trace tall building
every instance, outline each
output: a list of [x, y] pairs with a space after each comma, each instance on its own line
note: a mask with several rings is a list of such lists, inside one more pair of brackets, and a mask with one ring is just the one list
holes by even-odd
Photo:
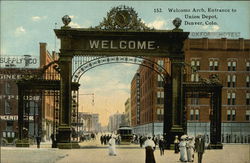
[[[216, 74], [223, 85], [222, 92], [222, 142], [250, 142], [250, 69], [250, 40], [238, 39], [205, 39], [188, 39], [185, 43], [185, 80], [189, 82], [199, 82], [203, 78], [207, 78], [212, 74]], [[162, 92], [161, 79], [157, 77], [157, 73], [152, 72], [150, 69], [140, 66], [131, 83], [131, 103], [132, 125], [136, 133], [151, 133], [158, 134], [163, 132], [162, 102], [164, 95]], [[186, 104], [187, 130], [190, 135], [204, 134], [210, 136], [210, 99], [196, 96], [195, 98], [188, 98]], [[158, 58], [155, 58], [159, 64], [164, 63], [164, 67], [169, 72], [170, 61], [162, 61]], [[137, 106], [140, 106], [139, 113], [138, 112]], [[138, 85], [136, 85], [136, 81], [140, 81]], [[159, 126], [159, 131], [156, 126]]]
[[96, 114], [81, 112], [78, 113], [79, 124], [81, 124], [81, 126], [79, 126], [79, 131], [82, 132], [100, 132], [101, 130], [101, 126], [99, 122], [99, 114]]
[[[146, 134], [150, 133], [153, 135], [162, 134], [163, 130], [163, 122], [162, 124], [164, 114], [164, 110], [163, 106], [164, 100], [164, 94], [163, 81], [162, 77], [158, 74], [152, 69], [146, 67], [140, 66], [137, 71], [137, 72], [131, 82], [131, 114], [132, 118], [131, 119], [132, 125], [134, 129], [134, 133], [142, 134]], [[163, 66], [168, 73], [170, 71], [169, 64], [169, 58], [151, 58], [150, 61], [157, 63], [162, 67], [153, 67], [161, 73]]]
[[126, 126], [131, 126], [131, 102], [130, 98], [128, 98], [125, 103], [125, 122]]
[[119, 128], [120, 126], [124, 126], [125, 124], [124, 125], [125, 118], [125, 114], [122, 114], [117, 112], [117, 113], [114, 114], [109, 117], [108, 128], [109, 132], [116, 132]]

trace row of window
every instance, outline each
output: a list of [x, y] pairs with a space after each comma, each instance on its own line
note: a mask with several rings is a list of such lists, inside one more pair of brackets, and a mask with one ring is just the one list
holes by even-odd
[[[191, 109], [190, 112], [190, 120], [199, 120], [200, 116], [200, 114], [199, 109]], [[230, 109], [231, 110], [227, 110], [227, 120], [230, 121], [235, 121], [236, 119], [236, 110]], [[250, 110], [246, 110], [245, 119], [248, 121], [250, 121]]]
[[[236, 105], [236, 93], [234, 92], [228, 92], [227, 95], [227, 104], [230, 105]], [[198, 105], [200, 104], [198, 96], [197, 98], [191, 98], [191, 103], [189, 104], [194, 105]], [[246, 95], [246, 105], [250, 105], [250, 92], [247, 92]]]
[[[236, 105], [236, 94], [233, 92], [228, 92], [227, 95], [227, 104], [230, 105]], [[246, 95], [246, 105], [250, 105], [250, 92], [247, 92]]]
[[[32, 115], [36, 114], [37, 116], [38, 112], [38, 103], [34, 101], [30, 101], [26, 103], [26, 107], [24, 107], [24, 114], [27, 114], [25, 113]], [[13, 111], [12, 110], [10, 103], [10, 101], [6, 100], [4, 102], [4, 114], [12, 114]]]
[[[233, 75], [228, 75], [227, 78], [227, 87], [236, 87], [236, 76], [235, 74]], [[191, 81], [194, 82], [199, 82], [199, 79], [200, 77], [198, 73], [192, 73], [191, 76]], [[246, 87], [250, 87], [250, 76], [246, 76]], [[159, 87], [159, 84], [158, 85]]]
[[[214, 71], [220, 70], [219, 69], [219, 59], [209, 59], [209, 70]], [[236, 68], [237, 62], [233, 60], [227, 62], [228, 71], [236, 71]], [[192, 70], [200, 70], [200, 60], [194, 59], [192, 59], [191, 62], [191, 67], [195, 69]], [[246, 71], [250, 71], [250, 61], [247, 61], [246, 64]]]

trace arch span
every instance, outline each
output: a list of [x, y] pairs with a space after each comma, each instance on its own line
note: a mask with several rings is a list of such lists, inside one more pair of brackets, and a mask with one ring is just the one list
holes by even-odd
[[166, 74], [168, 77], [168, 73], [166, 69], [157, 63], [149, 59], [141, 57], [125, 56], [111, 56], [107, 57], [102, 57], [96, 58], [85, 63], [78, 67], [75, 71], [72, 76], [72, 82], [79, 82], [80, 79], [83, 74], [91, 69], [102, 65], [116, 63], [127, 63], [132, 64], [141, 65], [145, 67], [149, 68], [156, 72], [156, 73], [160, 75], [164, 82], [166, 82]]

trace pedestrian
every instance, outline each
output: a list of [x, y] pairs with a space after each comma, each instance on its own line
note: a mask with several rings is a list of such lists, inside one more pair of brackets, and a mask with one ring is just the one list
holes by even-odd
[[143, 142], [143, 137], [141, 135], [139, 138], [140, 147], [142, 148]]
[[178, 144], [179, 146], [179, 140], [177, 135], [175, 136], [174, 145], [175, 153], [179, 153], [179, 149]]
[[193, 137], [188, 137], [187, 148], [187, 158], [188, 162], [193, 162], [194, 160], [194, 154], [195, 142]]
[[198, 163], [202, 163], [202, 156], [205, 151], [205, 141], [203, 136], [202, 135], [198, 135], [195, 139], [195, 149], [198, 154]]
[[155, 163], [154, 152], [155, 144], [153, 140], [152, 141], [151, 136], [148, 136], [148, 137], [144, 144], [146, 153], [146, 158], [145, 162], [148, 163]]
[[104, 145], [104, 138], [102, 134], [100, 138], [101, 144], [102, 145]]
[[38, 135], [37, 137], [36, 135], [37, 148], [40, 148], [41, 137]]
[[181, 138], [181, 140], [179, 144], [180, 154], [180, 161], [183, 162], [187, 162], [187, 145], [186, 140], [187, 136], [185, 135], [184, 134]]
[[161, 137], [159, 141], [159, 145], [160, 153], [161, 156], [164, 155], [165, 141], [163, 137]]
[[116, 142], [116, 141], [115, 137], [116, 139], [115, 135], [111, 135], [113, 136], [110, 138], [108, 143], [109, 147], [109, 155], [112, 156], [116, 156], [117, 155], [116, 150], [116, 146], [115, 148]]

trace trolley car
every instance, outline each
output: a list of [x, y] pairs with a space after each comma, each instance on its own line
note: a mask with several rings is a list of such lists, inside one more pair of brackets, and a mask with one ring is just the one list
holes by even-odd
[[119, 134], [121, 138], [121, 144], [130, 144], [133, 138], [132, 129], [131, 127], [127, 126], [122, 126], [117, 130], [117, 134]]

